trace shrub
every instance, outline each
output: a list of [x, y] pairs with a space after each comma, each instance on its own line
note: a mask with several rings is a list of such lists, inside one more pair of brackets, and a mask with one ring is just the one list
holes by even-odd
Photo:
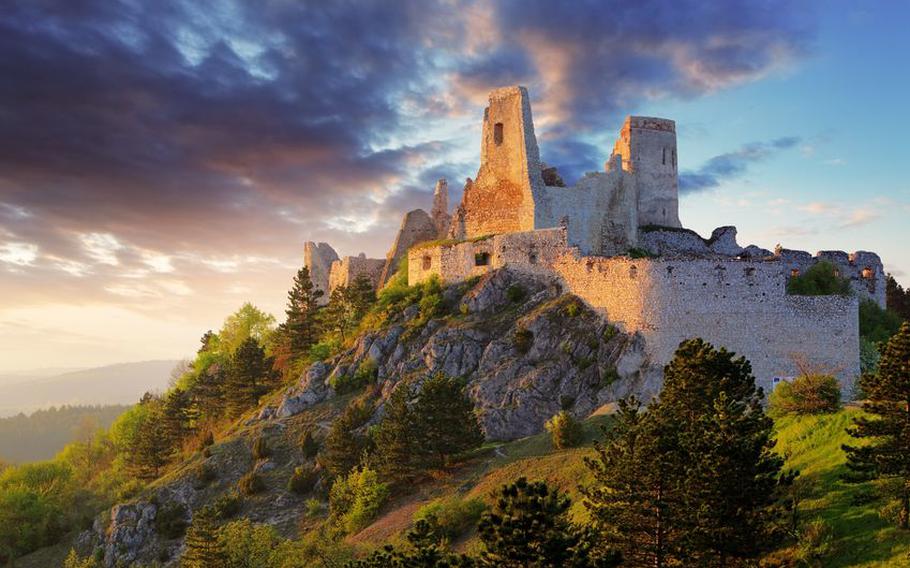
[[568, 412], [563, 410], [546, 422], [545, 427], [550, 434], [553, 445], [556, 449], [564, 449], [576, 446], [581, 442], [582, 436], [582, 431], [580, 423]]
[[533, 344], [534, 338], [533, 332], [523, 327], [520, 327], [515, 330], [513, 338], [513, 343], [515, 347], [520, 353], [525, 354], [529, 352]]
[[201, 438], [200, 443], [200, 448], [206, 448], [214, 444], [214, 437], [212, 431], [206, 431]]
[[241, 495], [236, 491], [229, 491], [220, 495], [213, 501], [211, 506], [216, 517], [223, 520], [230, 518], [237, 514], [240, 510], [241, 506]]
[[309, 498], [305, 503], [305, 513], [307, 517], [312, 518], [321, 516], [324, 512], [325, 508], [323, 503], [319, 499], [313, 498]]
[[569, 317], [576, 317], [580, 312], [581, 309], [579, 303], [574, 301], [567, 304], [565, 308], [565, 314]]
[[319, 476], [311, 466], [297, 466], [288, 481], [288, 491], [302, 495], [312, 491]]
[[217, 478], [217, 473], [213, 467], [206, 463], [202, 463], [195, 470], [194, 475], [196, 483], [195, 484], [198, 489], [206, 486]]
[[168, 502], [158, 508], [155, 519], [155, 526], [157, 533], [168, 539], [180, 538], [184, 535], [189, 524], [187, 517], [187, 510], [185, 506], [178, 502]]
[[260, 492], [265, 489], [264, 483], [259, 475], [255, 472], [249, 472], [240, 478], [238, 482], [238, 489], [241, 494], [249, 496]]
[[331, 337], [330, 339], [325, 339], [314, 345], [310, 348], [309, 359], [313, 361], [325, 361], [337, 353], [341, 346], [340, 341]]
[[268, 458], [271, 454], [271, 450], [264, 436], [259, 436], [254, 442], [252, 448], [252, 456], [254, 460], [260, 460]]
[[467, 316], [470, 312], [470, 308], [468, 304], [466, 303], [461, 303], [459, 307], [459, 312], [463, 315]]
[[318, 453], [319, 449], [319, 445], [314, 436], [312, 430], [307, 430], [302, 437], [301, 448], [302, 453], [305, 459], [313, 459]]
[[822, 295], [849, 295], [851, 292], [849, 280], [839, 276], [836, 267], [829, 262], [821, 261], [811, 267], [803, 274], [790, 278], [787, 284], [787, 293], [793, 295], [817, 296]]
[[825, 520], [817, 519], [806, 524], [800, 532], [799, 539], [797, 546], [799, 560], [810, 566], [820, 566], [822, 561], [833, 556], [836, 544], [834, 530]]
[[230, 523], [218, 529], [218, 539], [226, 557], [224, 567], [229, 568], [254, 567], [271, 568], [283, 567], [287, 551], [287, 541], [277, 533], [274, 527], [267, 525], [255, 525], [248, 519], [241, 519]]
[[899, 315], [890, 310], [883, 310], [874, 300], [865, 300], [860, 303], [859, 310], [859, 321], [860, 335], [862, 339], [874, 343], [872, 344], [885, 342], [899, 330], [902, 321]]
[[606, 343], [613, 339], [618, 333], [618, 329], [613, 325], [607, 325], [604, 330], [603, 335], [603, 341]]
[[653, 254], [648, 250], [643, 248], [638, 247], [634, 247], [629, 249], [628, 254], [630, 258], [635, 259], [651, 258], [655, 258], [658, 256]]
[[798, 377], [791, 382], [780, 382], [769, 397], [770, 408], [777, 414], [814, 414], [836, 412], [840, 406], [840, 386], [834, 376], [821, 374], [806, 374]]
[[506, 291], [506, 296], [509, 301], [513, 303], [519, 303], [524, 301], [527, 296], [527, 292], [524, 287], [519, 284], [514, 284], [508, 287]]
[[377, 472], [367, 467], [355, 470], [346, 476], [337, 479], [332, 486], [329, 497], [330, 518], [339, 529], [348, 534], [352, 534], [367, 526], [375, 517], [389, 495], [389, 490], [387, 484], [379, 482]]
[[609, 386], [613, 384], [620, 379], [620, 376], [617, 369], [613, 366], [607, 366], [601, 370], [601, 387], [604, 388]]
[[347, 394], [358, 390], [368, 384], [374, 383], [378, 375], [378, 364], [372, 359], [367, 359], [360, 363], [354, 374], [339, 374], [331, 379], [330, 384], [335, 391], [339, 394]]
[[434, 525], [439, 535], [451, 541], [457, 538], [476, 525], [485, 510], [486, 506], [482, 500], [474, 498], [464, 499], [453, 496], [434, 500], [419, 508], [413, 517], [413, 521], [425, 520]]

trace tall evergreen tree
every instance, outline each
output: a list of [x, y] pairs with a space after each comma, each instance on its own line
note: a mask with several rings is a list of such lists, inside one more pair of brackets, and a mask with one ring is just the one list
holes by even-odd
[[367, 422], [372, 414], [372, 408], [368, 403], [362, 400], [356, 400], [351, 402], [340, 416], [333, 421], [323, 444], [323, 448], [318, 457], [318, 462], [334, 476], [346, 475], [360, 463], [364, 453], [369, 447], [369, 440], [366, 435], [359, 431]]
[[338, 286], [330, 294], [329, 302], [321, 312], [321, 324], [324, 329], [337, 332], [342, 342], [346, 341], [347, 334], [351, 331], [358, 321], [356, 312], [353, 305], [349, 299], [350, 295], [346, 286]]
[[364, 316], [376, 299], [375, 289], [372, 282], [366, 274], [359, 274], [351, 283], [346, 292], [346, 300], [351, 306], [355, 321], [359, 321]]
[[641, 402], [633, 397], [619, 402], [614, 425], [604, 431], [605, 441], [596, 447], [598, 455], [596, 459], [586, 458], [586, 464], [593, 474], [594, 482], [591, 486], [583, 489], [585, 504], [591, 512], [594, 527], [620, 550], [626, 563], [632, 566], [667, 566], [671, 560], [679, 557], [683, 533], [676, 518], [681, 508], [677, 488], [676, 464], [671, 460], [680, 454], [665, 445], [674, 443], [669, 436], [662, 435], [663, 426], [658, 420], [656, 414], [642, 411]]
[[886, 301], [887, 309], [896, 313], [905, 321], [910, 321], [910, 289], [905, 290], [890, 273], [886, 280]]
[[377, 456], [381, 472], [397, 481], [409, 481], [431, 468], [441, 469], [448, 466], [452, 458], [482, 444], [484, 437], [477, 420], [471, 400], [466, 395], [464, 386], [460, 380], [437, 374], [425, 380], [419, 391], [407, 385], [399, 385], [386, 404], [384, 418], [376, 434]]
[[223, 546], [219, 538], [219, 529], [217, 523], [217, 515], [214, 509], [208, 505], [197, 510], [193, 516], [192, 523], [187, 531], [185, 539], [185, 551], [181, 558], [181, 568], [221, 568], [226, 565], [227, 559]]
[[161, 417], [166, 437], [173, 452], [177, 452], [186, 438], [193, 430], [198, 413], [194, 406], [189, 392], [178, 388], [174, 388], [166, 394], [163, 400]]
[[221, 417], [225, 409], [226, 403], [225, 397], [227, 389], [228, 378], [227, 365], [219, 363], [214, 363], [199, 373], [190, 390], [191, 396], [195, 407], [194, 412], [200, 418], [217, 419]]
[[571, 502], [566, 496], [550, 488], [543, 482], [529, 482], [523, 477], [515, 482], [502, 487], [492, 510], [484, 514], [478, 526], [478, 533], [484, 546], [478, 562], [480, 566], [503, 567], [572, 567], [619, 566], [619, 555], [611, 551], [596, 551], [589, 533], [569, 520], [568, 512]]
[[229, 412], [235, 416], [258, 404], [259, 398], [268, 391], [270, 380], [271, 366], [266, 357], [265, 351], [254, 337], [248, 337], [239, 346], [232, 357], [228, 372], [228, 378], [225, 396]]
[[[772, 545], [780, 507], [782, 489], [794, 476], [782, 473], [783, 459], [773, 453], [772, 422], [763, 412], [761, 389], [756, 389], [749, 362], [723, 349], [717, 350], [701, 339], [683, 342], [664, 372], [664, 387], [660, 397], [640, 419], [631, 404], [621, 415], [617, 439], [607, 438], [608, 448], [620, 449], [620, 456], [612, 457], [602, 450], [599, 461], [591, 464], [599, 484], [589, 491], [589, 500], [602, 523], [609, 524], [628, 554], [631, 565], [657, 566], [678, 564], [706, 566], [730, 566], [746, 564]], [[618, 521], [611, 521], [606, 514], [624, 505], [634, 509], [620, 515]], [[634, 475], [643, 475], [646, 482], [638, 488], [629, 487]], [[615, 490], [629, 495], [627, 504], [609, 493]], [[641, 547], [652, 549], [642, 558]]]
[[862, 481], [873, 479], [887, 479], [896, 481], [896, 497], [900, 506], [898, 524], [901, 529], [910, 529], [910, 322], [905, 322], [885, 346], [877, 374], [865, 375], [860, 381], [866, 400], [862, 406], [867, 415], [855, 418], [853, 427], [847, 431], [854, 438], [867, 439], [872, 443], [861, 446], [844, 446], [848, 458], [849, 480]]
[[316, 288], [312, 281], [308, 267], [302, 267], [295, 276], [293, 286], [288, 293], [288, 303], [286, 311], [286, 321], [283, 326], [283, 331], [286, 337], [292, 357], [298, 357], [305, 354], [313, 344], [317, 342], [319, 335], [319, 330], [316, 315], [318, 308], [318, 301], [323, 295], [323, 291]]
[[410, 550], [395, 549], [391, 544], [371, 553], [366, 559], [350, 562], [347, 566], [351, 568], [472, 568], [475, 564], [472, 559], [464, 555], [457, 555], [450, 552], [443, 545], [434, 524], [426, 519], [420, 519], [415, 524], [413, 528], [406, 533], [406, 537]]
[[131, 445], [127, 459], [133, 474], [142, 479], [154, 479], [159, 476], [163, 467], [168, 463], [172, 450], [166, 427], [163, 420], [163, 412], [161, 400], [147, 394], [141, 399], [140, 404], [145, 405], [148, 411], [139, 426]]

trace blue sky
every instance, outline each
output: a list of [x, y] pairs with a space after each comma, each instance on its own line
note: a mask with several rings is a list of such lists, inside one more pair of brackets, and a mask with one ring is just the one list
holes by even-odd
[[518, 82], [530, 88], [542, 157], [570, 180], [603, 166], [625, 114], [670, 117], [678, 122], [682, 222], [705, 235], [719, 225], [737, 225], [741, 243], [804, 249], [874, 250], [900, 281], [909, 285], [910, 185], [904, 178], [910, 75], [908, 71], [910, 3], [787, 2], [775, 0], [714, 2], [489, 0], [318, 2], [215, 0], [204, 7], [190, 0], [102, 0], [29, 2], [8, 2], [0, 16], [0, 274], [0, 371], [50, 366], [71, 367], [192, 354], [199, 336], [247, 300], [279, 315], [305, 240], [329, 241], [341, 253], [383, 256], [405, 211], [429, 206], [434, 180], [446, 176], [457, 200], [465, 177], [477, 174], [481, 112], [489, 89]]

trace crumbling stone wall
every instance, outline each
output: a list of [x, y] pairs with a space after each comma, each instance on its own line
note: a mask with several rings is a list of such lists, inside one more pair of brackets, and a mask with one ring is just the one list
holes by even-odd
[[328, 244], [323, 242], [317, 243], [309, 241], [304, 244], [304, 266], [308, 268], [312, 282], [318, 289], [323, 291], [324, 295], [320, 300], [320, 304], [325, 304], [328, 300], [328, 295], [331, 289], [329, 283], [332, 264], [339, 259], [335, 250]]
[[437, 238], [445, 238], [449, 231], [451, 223], [451, 217], [448, 212], [448, 185], [445, 177], [438, 180], [434, 189], [434, 195], [431, 213], [432, 220], [436, 228]]
[[679, 260], [584, 257], [568, 254], [561, 257], [554, 267], [569, 289], [593, 307], [601, 309], [609, 320], [626, 332], [639, 333], [645, 338], [651, 364], [660, 366], [669, 362], [678, 344], [688, 338], [701, 337], [719, 347], [725, 347], [749, 359], [757, 378], [767, 385], [773, 377], [793, 376], [799, 373], [799, 366], [836, 373], [845, 389], [859, 373], [858, 300], [854, 297], [803, 297], [786, 295], [786, 266], [778, 261], [752, 261], [729, 259]]
[[378, 288], [381, 275], [386, 263], [386, 259], [374, 259], [368, 258], [362, 253], [358, 257], [347, 256], [332, 263], [329, 280], [329, 288], [330, 292], [339, 286], [349, 286], [360, 274], [365, 274], [370, 280], [374, 288]]
[[820, 261], [827, 261], [834, 265], [838, 272], [839, 276], [849, 279], [851, 288], [856, 295], [862, 299], [870, 299], [876, 302], [883, 309], [886, 305], [886, 276], [882, 262], [879, 256], [873, 252], [861, 251], [850, 253], [842, 251], [819, 251], [814, 256], [807, 252], [782, 248], [778, 247], [774, 254], [784, 267], [788, 278], [803, 273]]
[[419, 243], [436, 240], [438, 236], [438, 228], [434, 220], [423, 209], [417, 209], [409, 212], [404, 216], [401, 226], [392, 247], [389, 251], [378, 281], [380, 288], [391, 279], [397, 270], [401, 259], [406, 257], [408, 249]]

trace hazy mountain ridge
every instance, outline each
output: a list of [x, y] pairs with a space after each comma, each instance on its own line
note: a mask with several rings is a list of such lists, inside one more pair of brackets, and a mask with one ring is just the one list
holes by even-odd
[[23, 413], [30, 413], [40, 409], [66, 405], [93, 405], [134, 404], [144, 392], [164, 390], [168, 384], [171, 372], [178, 360], [151, 360], [139, 362], [123, 363], [47, 376], [38, 372], [11, 373], [0, 376], [0, 418]]

